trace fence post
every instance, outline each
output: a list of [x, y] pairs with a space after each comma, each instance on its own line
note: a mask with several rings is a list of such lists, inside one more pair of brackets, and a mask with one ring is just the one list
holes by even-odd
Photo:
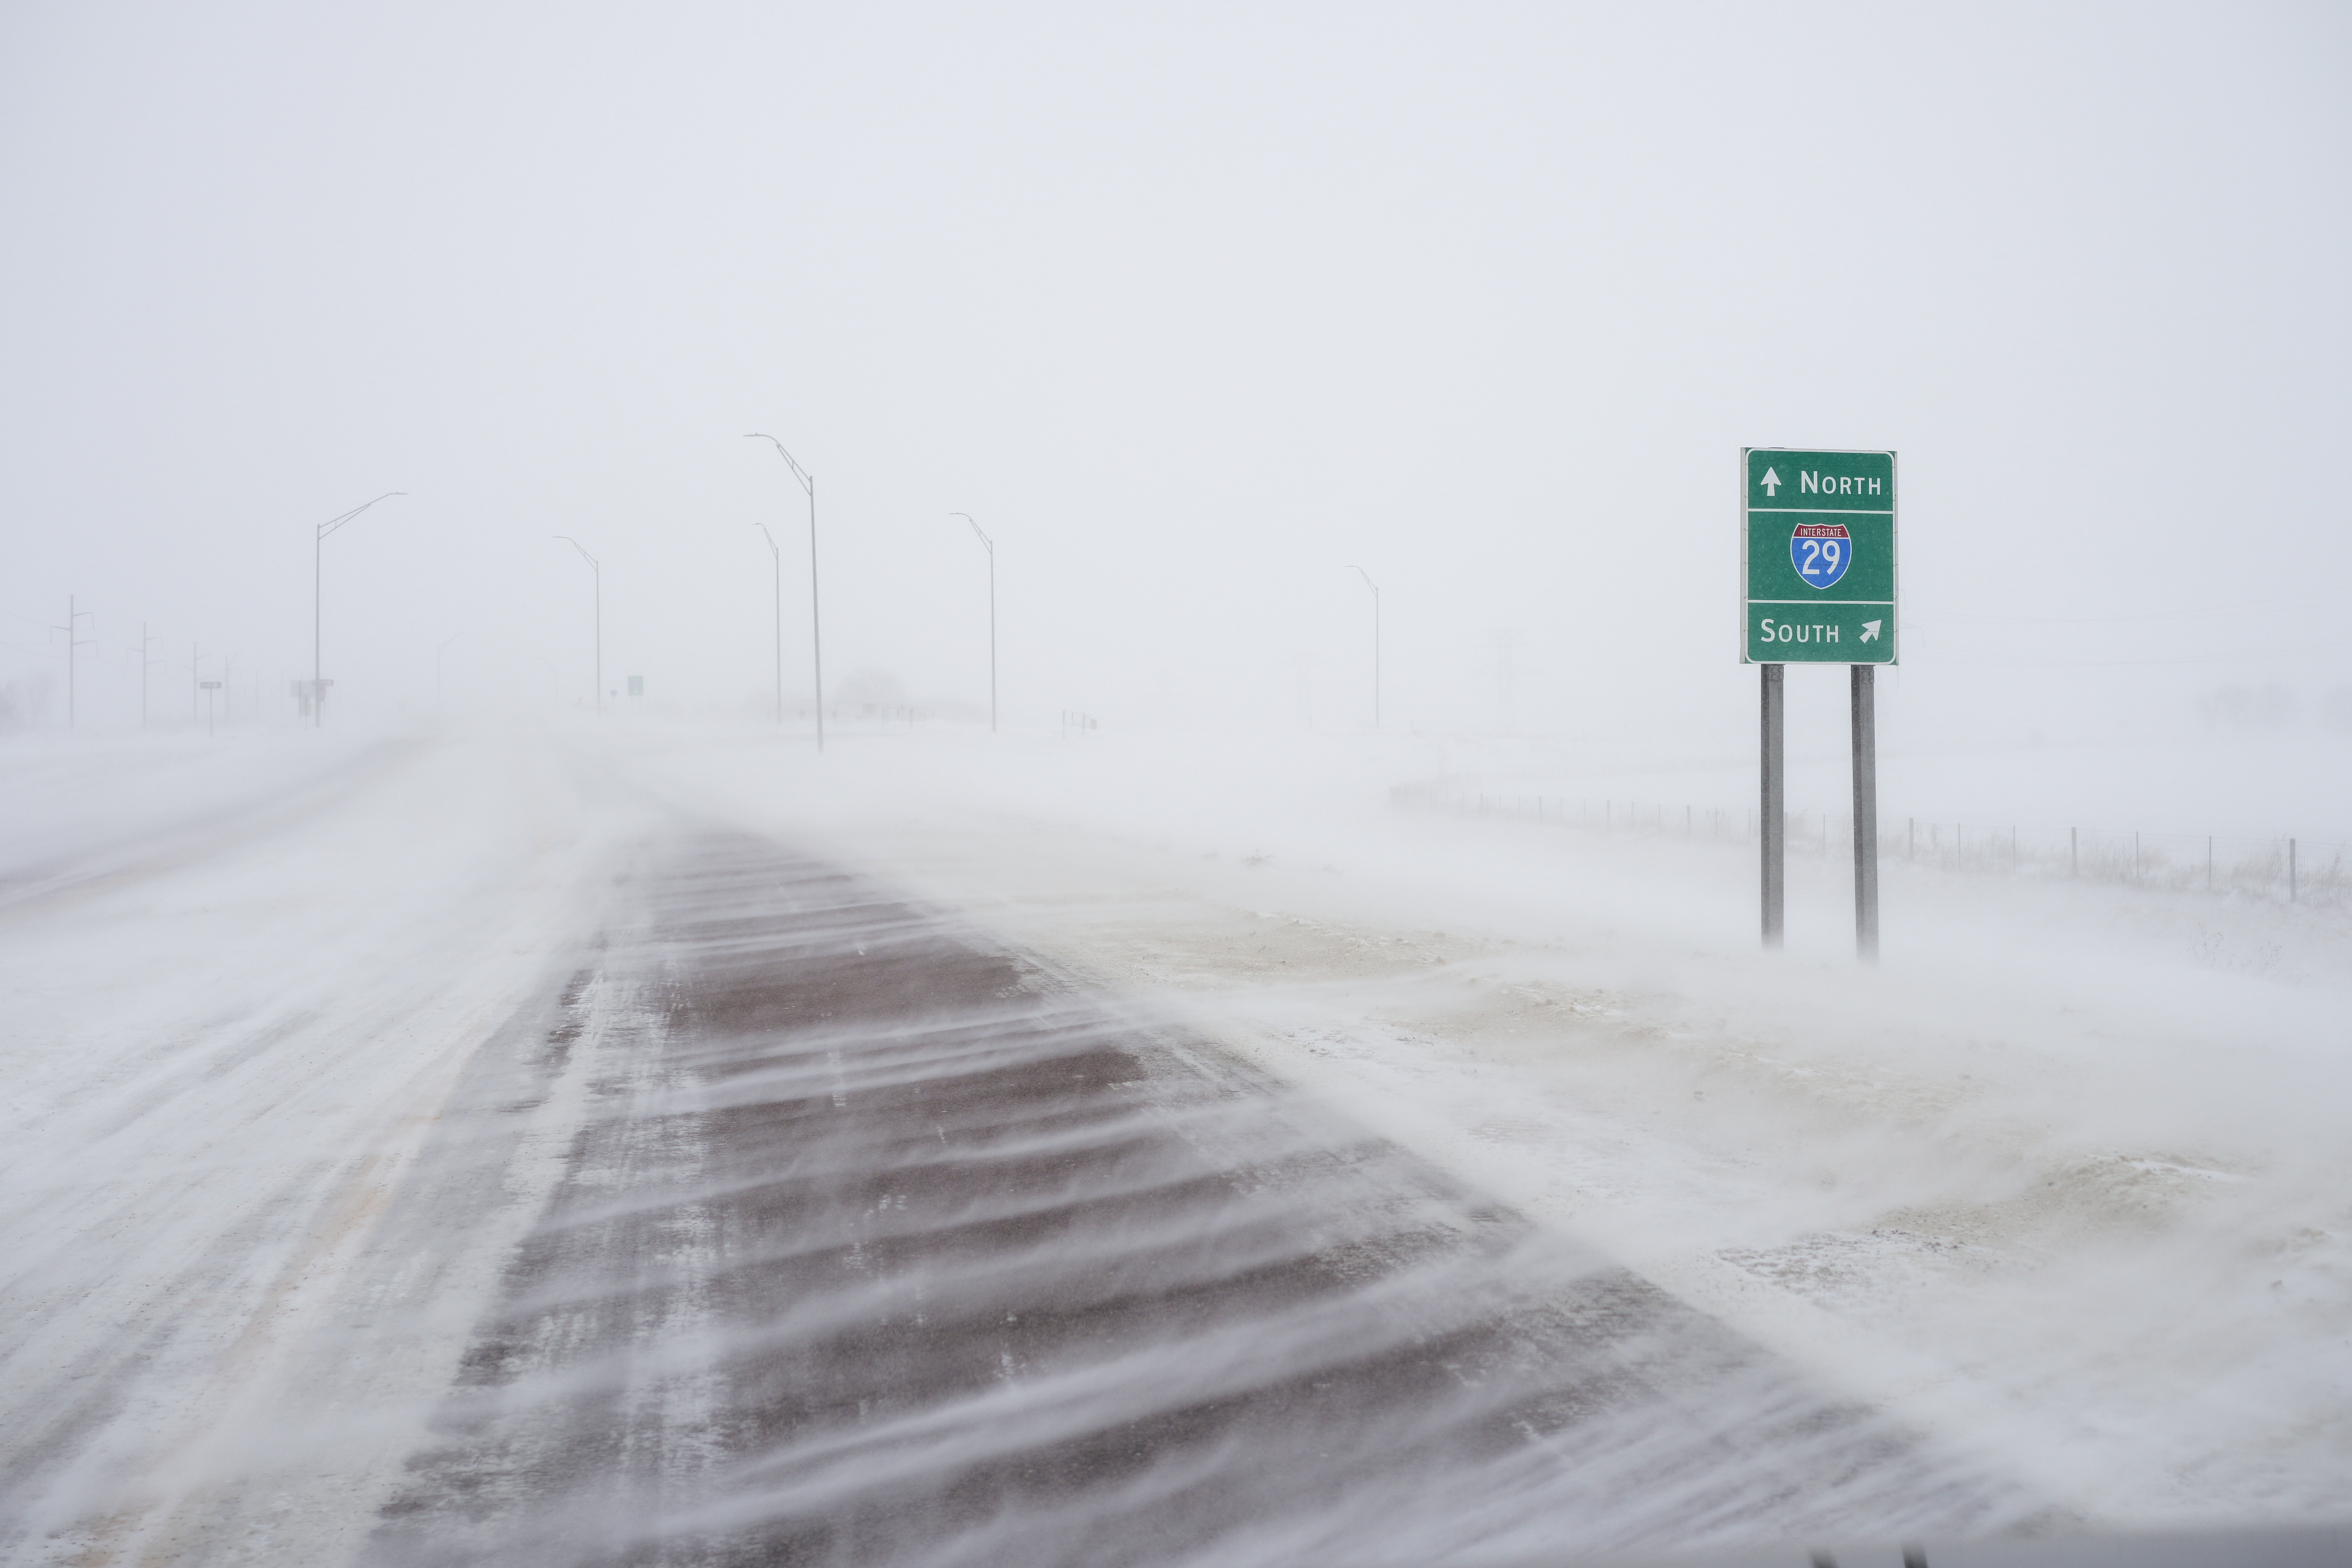
[[2079, 827], [2070, 827], [2070, 878], [2079, 878]]
[[2214, 838], [2209, 835], [2208, 847], [2207, 884], [2209, 892], [2212, 890], [2214, 884]]
[[2297, 901], [2297, 868], [2296, 840], [2291, 837], [2288, 841], [2287, 865], [2289, 877], [2290, 903]]

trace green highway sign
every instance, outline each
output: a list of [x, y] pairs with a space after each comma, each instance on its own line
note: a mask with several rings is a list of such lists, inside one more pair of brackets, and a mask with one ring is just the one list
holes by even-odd
[[1894, 664], [1897, 658], [1895, 454], [1890, 451], [1812, 450], [1767, 447], [1741, 450], [1743, 663]]

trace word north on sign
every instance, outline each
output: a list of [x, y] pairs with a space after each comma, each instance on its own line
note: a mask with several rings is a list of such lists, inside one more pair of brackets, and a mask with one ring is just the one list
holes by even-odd
[[1897, 659], [1895, 454], [1887, 451], [1746, 448], [1741, 453], [1743, 536], [1743, 663], [1894, 664]]

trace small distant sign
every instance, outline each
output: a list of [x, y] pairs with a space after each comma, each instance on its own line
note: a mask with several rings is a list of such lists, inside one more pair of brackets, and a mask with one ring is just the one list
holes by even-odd
[[216, 680], [205, 680], [199, 683], [202, 689], [211, 690], [222, 689], [223, 682]]
[[1894, 664], [1897, 657], [1895, 454], [1886, 451], [1747, 448], [1741, 452], [1743, 500], [1743, 662]]
[[633, 698], [641, 698], [644, 694], [644, 679], [642, 676], [632, 675], [627, 678], [627, 694]]

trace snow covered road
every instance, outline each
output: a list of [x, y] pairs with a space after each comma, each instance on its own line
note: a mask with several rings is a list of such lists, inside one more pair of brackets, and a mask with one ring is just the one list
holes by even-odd
[[578, 781], [544, 748], [281, 738], [206, 752], [129, 743], [15, 771], [10, 819], [47, 829], [18, 840], [0, 889], [0, 974], [9, 1021], [0, 1054], [7, 1117], [0, 1250], [0, 1491], [11, 1552], [142, 1562], [181, 1495], [236, 1473], [277, 1421], [270, 1390], [340, 1287], [468, 1060], [582, 934], [600, 858]]
[[[2033, 1496], [1933, 1452], [1584, 1248], [1550, 1235], [1202, 1044], [1139, 1018], [865, 882], [765, 842], [726, 834], [677, 844], [652, 860], [632, 924], [604, 943], [541, 1059], [551, 1082], [583, 1057], [593, 1115], [466, 1356], [458, 1383], [365, 1556], [370, 1563], [1402, 1563], [1755, 1537], [1985, 1531], [2033, 1515]], [[504, 1088], [469, 1115], [512, 1115]]]
[[[102, 742], [22, 757], [0, 808], [40, 828], [0, 846], [6, 1134], [0, 1226], [0, 1551], [24, 1563], [783, 1561], [1507, 1561], [1541, 1551], [1998, 1529], [2032, 1519], [2117, 1524], [2326, 1518], [2343, 1443], [2342, 1245], [2324, 1109], [2226, 1084], [2200, 1045], [2213, 987], [2062, 995], [2032, 969], [1989, 994], [1920, 965], [1823, 994], [1817, 965], [1717, 955], [1675, 908], [1704, 903], [1712, 863], [1626, 867], [1627, 847], [1555, 841], [1531, 879], [1525, 839], [1328, 808], [1153, 796], [1132, 771], [1075, 803], [1039, 773], [1104, 767], [1041, 752], [994, 779], [952, 750], [857, 742], [821, 765], [765, 736], [613, 727], [594, 734], [441, 740], [283, 736], [212, 749]], [[2231, 983], [2236, 1053], [2313, 1098], [2335, 1087], [2327, 988]], [[2144, 1082], [2116, 1078], [2101, 1040], [2121, 1037]], [[2266, 1268], [2260, 1286], [2213, 1278], [2231, 1258]]]

